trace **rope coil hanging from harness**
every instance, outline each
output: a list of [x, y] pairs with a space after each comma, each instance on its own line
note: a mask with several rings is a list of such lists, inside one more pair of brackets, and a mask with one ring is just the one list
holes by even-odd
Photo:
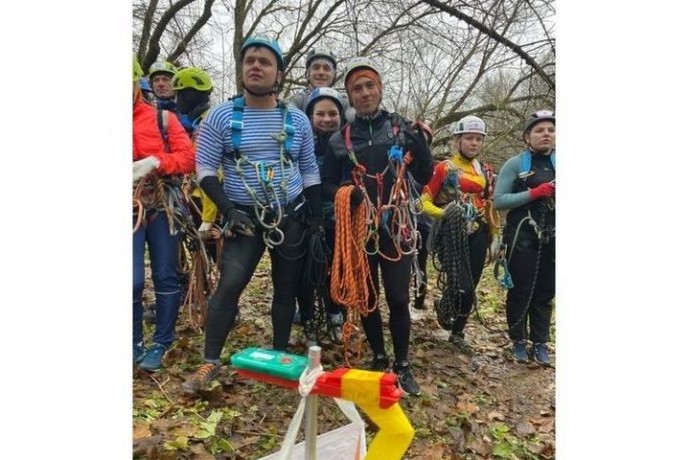
[[366, 211], [366, 206], [363, 201], [352, 211], [350, 207], [350, 198], [352, 190], [355, 186], [343, 186], [338, 189], [335, 199], [336, 235], [331, 274], [330, 291], [331, 299], [337, 304], [342, 305], [347, 309], [346, 319], [343, 329], [343, 343], [345, 359], [349, 367], [349, 358], [348, 349], [353, 342], [357, 349], [356, 354], [358, 360], [361, 356], [364, 337], [360, 328], [361, 316], [366, 316], [378, 307], [376, 288], [373, 283], [366, 254], [364, 250], [367, 236]]
[[452, 201], [445, 207], [444, 216], [441, 220], [435, 222], [430, 235], [430, 242], [432, 262], [434, 266], [438, 271], [437, 285], [441, 293], [441, 299], [435, 305], [438, 322], [444, 330], [451, 330], [455, 321], [460, 317], [463, 293], [474, 291], [470, 264], [468, 220], [473, 218], [465, 214], [467, 207], [459, 201]]

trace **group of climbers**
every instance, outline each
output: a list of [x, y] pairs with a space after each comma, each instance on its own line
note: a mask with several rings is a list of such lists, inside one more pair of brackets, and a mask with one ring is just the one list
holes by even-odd
[[[382, 107], [384, 82], [380, 69], [369, 58], [353, 57], [343, 74], [346, 96], [334, 89], [338, 61], [330, 51], [313, 49], [306, 55], [307, 88], [286, 102], [276, 96], [285, 75], [285, 62], [278, 41], [253, 35], [241, 46], [242, 93], [213, 107], [209, 98], [214, 85], [206, 72], [192, 67], [178, 70], [168, 62], [152, 64], [148, 75], [152, 96], [142, 97], [143, 73], [135, 60], [134, 83], [134, 173], [136, 214], [134, 240], [134, 357], [141, 369], [160, 369], [163, 355], [173, 342], [181, 289], [177, 269], [180, 226], [173, 213], [160, 207], [154, 198], [180, 184], [179, 175], [195, 173], [197, 205], [205, 211], [194, 223], [204, 238], [219, 223], [223, 240], [218, 284], [209, 300], [205, 321], [203, 363], [183, 384], [190, 393], [205, 388], [221, 370], [221, 352], [239, 314], [238, 302], [266, 249], [271, 259], [273, 349], [287, 351], [296, 305], [307, 343], [315, 343], [315, 314], [318, 302], [323, 302], [332, 342], [339, 344], [353, 340], [360, 322], [372, 356], [370, 369], [396, 373], [400, 387], [410, 395], [421, 394], [410, 365], [410, 284], [414, 276], [416, 288], [413, 306], [423, 310], [427, 288], [426, 263], [427, 253], [441, 274], [440, 297], [433, 303], [440, 326], [450, 331], [449, 341], [463, 353], [473, 352], [463, 332], [477, 301], [476, 289], [487, 261], [502, 262], [511, 279], [506, 302], [508, 324], [515, 360], [525, 362], [532, 353], [537, 363], [550, 364], [547, 347], [554, 290], [555, 234], [555, 116], [546, 110], [534, 113], [525, 124], [523, 136], [528, 149], [507, 161], [497, 176], [490, 164], [479, 159], [487, 132], [485, 121], [470, 115], [451, 125], [452, 157], [434, 165], [430, 147], [433, 133], [425, 124], [411, 121]], [[145, 242], [149, 245], [157, 311], [152, 347], [144, 348], [141, 321]], [[378, 285], [383, 284], [393, 347], [393, 365], [386, 351]], [[507, 223], [502, 235], [497, 210], [507, 209]], [[170, 111], [164, 134], [157, 119], [162, 111]], [[527, 350], [527, 322], [533, 347]]]

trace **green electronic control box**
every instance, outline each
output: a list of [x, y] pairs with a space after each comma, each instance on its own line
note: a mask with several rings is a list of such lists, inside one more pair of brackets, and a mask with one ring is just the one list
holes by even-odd
[[232, 366], [249, 371], [266, 374], [290, 380], [298, 380], [303, 371], [308, 365], [308, 357], [272, 350], [250, 347], [232, 355], [230, 359]]

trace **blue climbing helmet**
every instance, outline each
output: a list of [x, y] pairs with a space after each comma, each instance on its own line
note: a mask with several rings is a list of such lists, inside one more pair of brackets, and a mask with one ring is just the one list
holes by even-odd
[[310, 94], [306, 108], [305, 113], [309, 116], [311, 116], [314, 106], [319, 99], [328, 98], [334, 101], [338, 108], [341, 118], [344, 116], [344, 109], [342, 100], [338, 91], [330, 87], [320, 87], [314, 89]]
[[251, 47], [260, 46], [270, 49], [276, 56], [278, 64], [278, 70], [282, 72], [285, 70], [285, 64], [280, 46], [277, 40], [271, 39], [262, 35], [255, 35], [257, 36], [252, 36], [246, 39], [240, 50], [240, 59], [243, 60], [246, 50]]
[[139, 84], [142, 91], [150, 93], [152, 90], [148, 78], [142, 76], [139, 80]]

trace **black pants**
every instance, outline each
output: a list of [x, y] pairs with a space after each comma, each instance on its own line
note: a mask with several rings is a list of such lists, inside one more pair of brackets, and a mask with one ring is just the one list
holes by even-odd
[[[489, 241], [488, 225], [485, 221], [479, 221], [479, 228], [469, 235], [468, 242], [470, 274], [472, 281], [472, 289], [465, 292], [461, 295], [460, 310], [459, 315], [453, 324], [452, 329], [452, 333], [457, 334], [461, 334], [467, 322], [476, 298], [476, 289], [482, 274], [484, 268]], [[468, 266], [463, 263], [463, 267]]]
[[[218, 360], [229, 332], [233, 325], [238, 311], [238, 299], [249, 282], [263, 254], [266, 247], [262, 237], [262, 229], [257, 225], [254, 237], [239, 235], [225, 241], [221, 258], [221, 274], [217, 289], [209, 302], [209, 309], [206, 324], [205, 348], [204, 355], [205, 360]], [[271, 312], [273, 329], [273, 349], [286, 351], [288, 343], [294, 311], [294, 300], [296, 296], [301, 264], [303, 263], [303, 225], [296, 219], [291, 216], [286, 218], [281, 227], [286, 237], [281, 245], [269, 250], [271, 261], [271, 274], [273, 286], [273, 296]]]
[[[379, 267], [381, 272], [386, 302], [390, 312], [389, 327], [392, 339], [396, 364], [408, 361], [410, 330], [409, 291], [411, 272], [411, 256], [402, 256], [400, 260], [393, 262], [386, 260], [378, 255], [368, 256], [369, 266], [373, 282], [378, 296], [379, 290]], [[362, 318], [363, 327], [368, 341], [375, 355], [385, 354], [382, 320], [380, 307]], [[380, 249], [384, 254], [391, 255], [395, 253], [391, 240], [387, 238], [380, 242]]]
[[[549, 339], [549, 331], [552, 313], [552, 301], [555, 295], [555, 239], [553, 238], [547, 243], [543, 243], [539, 259], [537, 259], [539, 243], [536, 238], [529, 235], [523, 238], [522, 233], [517, 240], [508, 265], [509, 271], [513, 281], [514, 287], [508, 291], [506, 305], [509, 337], [514, 341], [525, 340], [527, 333], [527, 321], [530, 328], [529, 339], [535, 343], [546, 343]], [[534, 289], [529, 306], [530, 294], [534, 281]], [[503, 239], [510, 244], [509, 238]], [[512, 248], [508, 247], [508, 255]], [[535, 271], [537, 275], [535, 281]]]

